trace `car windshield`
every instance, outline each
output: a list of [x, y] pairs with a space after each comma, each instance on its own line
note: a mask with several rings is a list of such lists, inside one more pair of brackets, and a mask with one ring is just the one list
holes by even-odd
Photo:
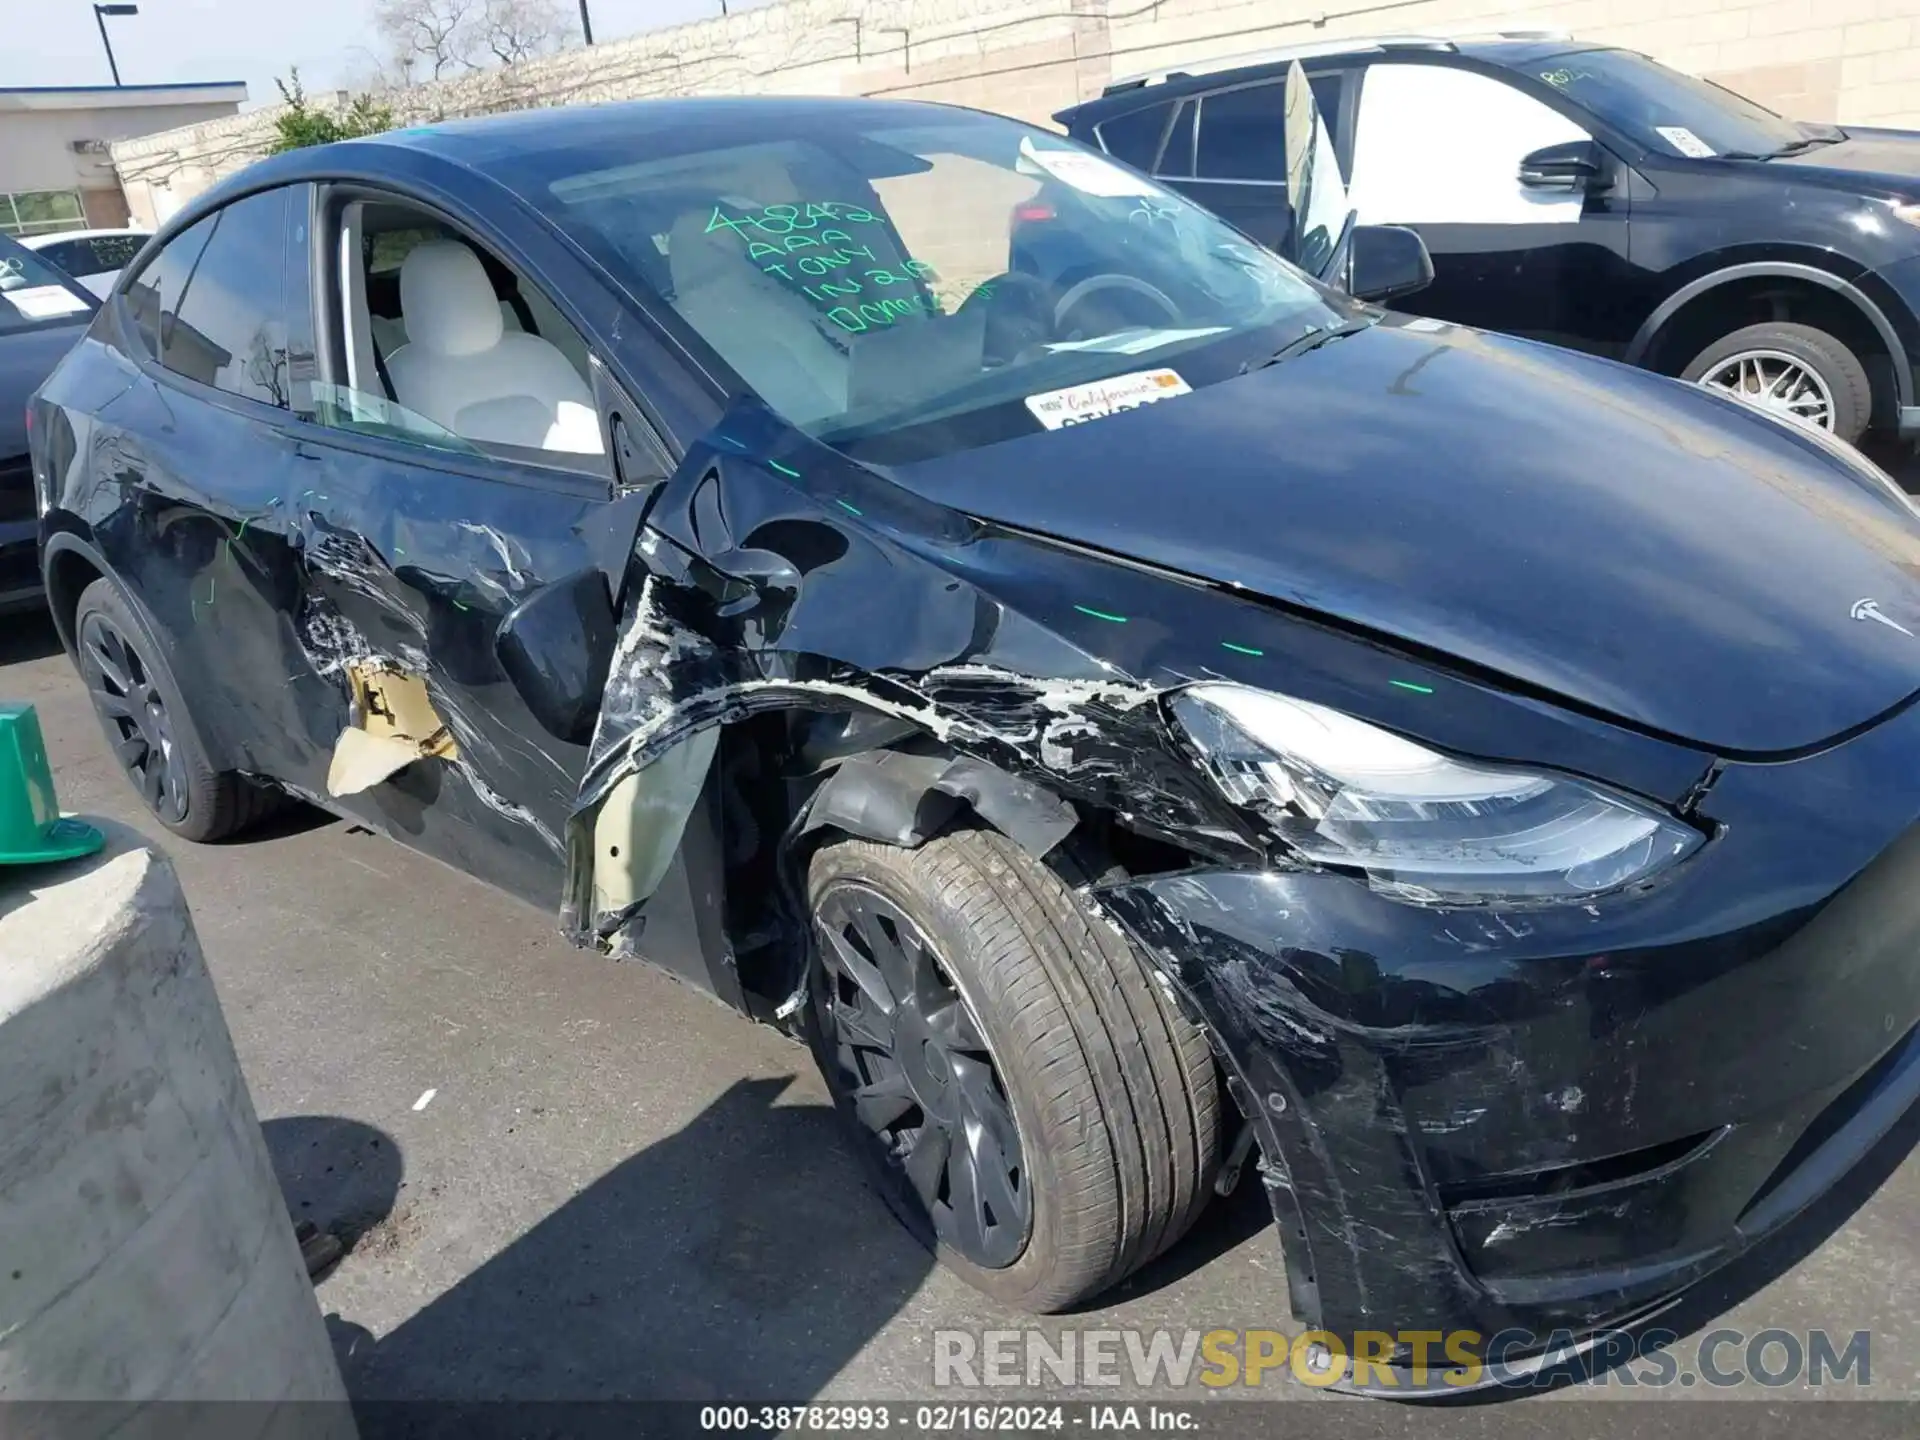
[[70, 282], [56, 267], [6, 237], [0, 235], [0, 335], [72, 321], [73, 317], [89, 312], [93, 305], [73, 289]]
[[[798, 112], [797, 122], [716, 136], [711, 126], [689, 127], [686, 148], [664, 157], [653, 142], [580, 170], [541, 169], [536, 198], [550, 216], [637, 291], [657, 294], [775, 411], [798, 428], [866, 458], [909, 458], [1034, 432], [1055, 392], [1113, 382], [1079, 410], [1084, 395], [1060, 403], [1069, 420], [1225, 379], [1243, 360], [1349, 316], [1350, 306], [1183, 197], [1062, 137], [999, 117], [942, 108], [851, 104]], [[915, 444], [876, 445], [914, 430]]]
[[1818, 142], [1804, 127], [1711, 82], [1667, 68], [1642, 55], [1624, 50], [1598, 49], [1565, 54], [1534, 62], [1529, 68], [1540, 79], [1658, 153], [1703, 158], [1710, 156], [1765, 157]]

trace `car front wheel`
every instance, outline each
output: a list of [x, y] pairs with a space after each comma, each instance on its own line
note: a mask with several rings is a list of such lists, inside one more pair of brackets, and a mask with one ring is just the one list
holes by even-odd
[[817, 1060], [889, 1205], [913, 1233], [968, 1283], [1004, 1302], [1041, 1313], [1072, 1305], [1108, 1287], [1179, 1239], [1206, 1204], [1218, 1153], [1220, 1097], [1207, 1041], [1118, 931], [1091, 915], [1058, 873], [991, 829], [962, 829], [907, 850], [849, 839], [826, 846], [812, 857], [808, 889], [820, 958], [811, 981], [810, 1029]]
[[1861, 360], [1841, 341], [1821, 329], [1794, 323], [1777, 322], [1751, 325], [1723, 337], [1700, 352], [1682, 371], [1682, 378], [1712, 388], [1781, 415], [1831, 432], [1845, 441], [1857, 441], [1867, 428], [1872, 408], [1871, 384]]

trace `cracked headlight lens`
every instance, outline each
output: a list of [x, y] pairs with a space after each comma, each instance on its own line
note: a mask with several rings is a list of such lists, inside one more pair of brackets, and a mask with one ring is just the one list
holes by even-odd
[[1334, 710], [1274, 693], [1232, 685], [1202, 683], [1174, 694], [1170, 708], [1224, 794], [1235, 804], [1263, 813], [1292, 851], [1312, 863], [1363, 870], [1375, 888], [1404, 899], [1429, 903], [1577, 899], [1645, 880], [1683, 859], [1703, 842], [1699, 832], [1633, 801], [1570, 777], [1468, 764]]

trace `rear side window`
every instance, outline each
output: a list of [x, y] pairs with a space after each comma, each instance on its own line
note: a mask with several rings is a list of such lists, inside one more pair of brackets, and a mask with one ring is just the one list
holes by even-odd
[[39, 246], [36, 251], [42, 258], [70, 275], [89, 273], [84, 267], [92, 257], [84, 253], [84, 241], [70, 241], [57, 244]]
[[1207, 95], [1200, 107], [1195, 175], [1199, 178], [1253, 180], [1280, 182], [1285, 181], [1284, 81], [1275, 81]]
[[144, 340], [166, 368], [200, 383], [282, 409], [310, 409], [308, 392], [314, 369], [306, 254], [307, 186], [268, 191], [235, 202], [174, 240], [143, 272], [128, 294]]
[[164, 341], [188, 280], [213, 228], [213, 219], [204, 220], [174, 238], [143, 268], [134, 284], [128, 289], [126, 300], [145, 349], [156, 359], [164, 358]]
[[1151, 169], [1156, 160], [1173, 102], [1167, 101], [1108, 119], [1095, 127], [1102, 147], [1111, 154], [1143, 171]]

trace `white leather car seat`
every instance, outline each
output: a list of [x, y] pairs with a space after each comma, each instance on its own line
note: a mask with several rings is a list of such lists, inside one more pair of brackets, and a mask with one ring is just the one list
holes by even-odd
[[475, 252], [457, 241], [433, 241], [415, 247], [401, 264], [400, 295], [408, 342], [388, 358], [387, 368], [398, 403], [458, 436], [480, 442], [582, 454], [604, 453], [593, 398], [586, 382], [558, 348], [538, 336], [507, 329], [492, 284]]

